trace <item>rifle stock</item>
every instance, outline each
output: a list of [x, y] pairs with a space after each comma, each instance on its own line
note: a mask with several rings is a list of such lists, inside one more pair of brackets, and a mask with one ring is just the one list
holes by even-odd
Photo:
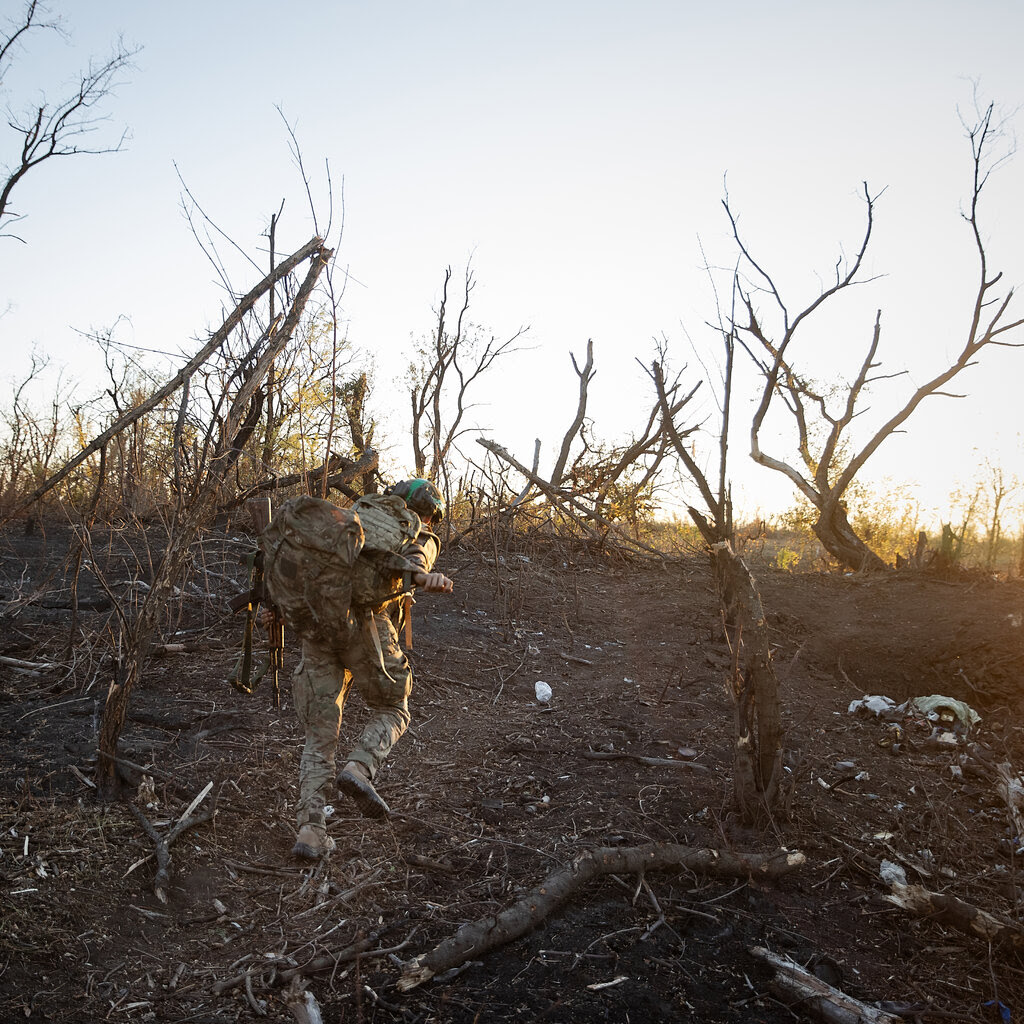
[[[269, 670], [272, 681], [275, 707], [280, 707], [280, 673], [283, 668], [284, 640], [284, 622], [276, 613], [268, 628], [268, 660], [255, 678], [251, 677], [252, 634], [260, 601], [264, 599], [261, 556], [257, 553], [252, 562], [252, 572], [249, 591], [233, 599], [230, 603], [233, 612], [246, 608], [245, 638], [243, 654], [230, 680], [235, 688], [247, 694], [252, 692], [256, 684]], [[272, 508], [269, 496], [247, 500], [245, 505], [257, 538], [272, 522]]]

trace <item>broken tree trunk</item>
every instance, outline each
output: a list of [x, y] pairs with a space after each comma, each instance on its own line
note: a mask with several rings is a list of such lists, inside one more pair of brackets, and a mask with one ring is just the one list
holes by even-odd
[[900, 1024], [901, 1018], [861, 1002], [826, 983], [787, 958], [779, 956], [762, 947], [753, 947], [750, 953], [770, 965], [777, 972], [771, 983], [772, 989], [786, 1004], [799, 1007], [802, 1013], [825, 1024]]
[[402, 991], [411, 990], [438, 974], [504, 945], [529, 932], [589, 881], [603, 874], [618, 873], [637, 873], [655, 870], [679, 869], [720, 877], [777, 877], [803, 864], [805, 859], [803, 853], [783, 850], [771, 855], [744, 854], [708, 849], [694, 849], [676, 844], [650, 844], [641, 847], [599, 848], [584, 852], [570, 864], [557, 869], [523, 899], [496, 915], [463, 925], [455, 934], [431, 951], [416, 958], [406, 966], [396, 986]]
[[283, 1001], [293, 1015], [298, 1024], [323, 1024], [323, 1018], [319, 1004], [313, 994], [308, 989], [308, 982], [300, 978], [295, 978], [282, 995]]
[[858, 536], [848, 519], [846, 510], [841, 503], [834, 501], [819, 508], [819, 514], [812, 527], [813, 531], [826, 550], [843, 565], [855, 571], [872, 572], [886, 571], [890, 567]]
[[734, 655], [731, 691], [734, 709], [734, 793], [738, 809], [744, 821], [752, 824], [762, 822], [778, 799], [783, 735], [777, 680], [773, 669], [762, 602], [749, 570], [727, 541], [720, 541], [712, 545], [712, 564], [727, 633]]

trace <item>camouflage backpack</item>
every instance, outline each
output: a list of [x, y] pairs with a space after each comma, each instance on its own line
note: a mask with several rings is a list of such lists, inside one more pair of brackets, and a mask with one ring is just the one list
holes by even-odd
[[330, 640], [351, 609], [359, 611], [387, 605], [409, 592], [403, 586], [403, 574], [417, 570], [401, 553], [420, 535], [422, 524], [418, 516], [397, 496], [368, 495], [358, 499], [351, 508], [342, 508], [324, 500], [306, 495], [286, 501], [260, 537], [265, 588], [271, 600], [297, 635], [311, 639]]

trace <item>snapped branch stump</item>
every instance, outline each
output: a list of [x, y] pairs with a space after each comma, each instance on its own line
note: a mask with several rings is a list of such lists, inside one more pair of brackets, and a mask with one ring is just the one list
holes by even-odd
[[170, 884], [171, 844], [184, 833], [190, 829], [213, 820], [216, 814], [216, 804], [201, 813], [184, 815], [165, 835], [161, 835], [140, 809], [130, 802], [127, 807], [145, 833], [154, 842], [157, 865], [152, 891], [161, 904], [167, 904], [167, 890]]
[[734, 709], [734, 793], [739, 812], [746, 822], [762, 821], [778, 799], [783, 733], [777, 680], [772, 663], [764, 611], [759, 593], [747, 566], [726, 541], [718, 541], [711, 546], [711, 558], [727, 634], [734, 656], [731, 691]]

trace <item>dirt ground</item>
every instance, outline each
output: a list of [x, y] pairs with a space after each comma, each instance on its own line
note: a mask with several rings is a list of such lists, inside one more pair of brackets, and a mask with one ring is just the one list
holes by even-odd
[[[300, 741], [287, 684], [298, 653], [290, 645], [280, 711], [273, 707], [267, 683], [247, 698], [223, 682], [239, 650], [240, 622], [225, 611], [242, 578], [237, 556], [248, 540], [229, 533], [202, 546], [181, 605], [162, 638], [185, 649], [154, 659], [132, 702], [123, 741], [126, 800], [103, 805], [92, 787], [98, 719], [113, 667], [109, 596], [83, 572], [79, 628], [89, 641], [69, 648], [68, 533], [56, 528], [0, 537], [0, 657], [51, 666], [33, 670], [0, 663], [0, 1020], [213, 1022], [297, 1019], [285, 1001], [287, 972], [359, 945], [363, 952], [307, 977], [326, 1022], [622, 1021], [783, 1022], [808, 1019], [805, 1007], [787, 1008], [771, 990], [772, 971], [750, 952], [756, 946], [782, 953], [856, 998], [916, 1020], [1024, 1020], [1024, 956], [1009, 943], [992, 943], [892, 905], [878, 871], [883, 859], [904, 867], [908, 880], [1022, 923], [1021, 842], [993, 785], [991, 764], [1024, 765], [1024, 584], [975, 576], [952, 581], [902, 573], [881, 577], [787, 574], [752, 564], [763, 597], [784, 704], [787, 799], [763, 833], [741, 828], [731, 816], [732, 714], [727, 686], [730, 662], [706, 559], [699, 555], [663, 564], [569, 552], [564, 546], [450, 551], [439, 565], [458, 581], [455, 596], [420, 598], [415, 615], [413, 724], [378, 779], [395, 817], [383, 823], [363, 819], [340, 797], [329, 824], [338, 848], [328, 860], [308, 868], [289, 860]], [[775, 880], [718, 879], [677, 871], [601, 876], [526, 935], [406, 994], [395, 987], [403, 965], [456, 932], [509, 906], [587, 849], [654, 843], [752, 853], [788, 848], [806, 855], [804, 866]], [[931, 744], [932, 724], [918, 717], [901, 727], [847, 712], [849, 703], [867, 694], [906, 698], [939, 693], [971, 704], [983, 721], [953, 747]], [[168, 903], [154, 896], [154, 845], [127, 806], [132, 799], [163, 835], [209, 782], [217, 816], [174, 842]], [[146, 585], [132, 559], [107, 573], [113, 595], [128, 604]], [[346, 709], [342, 744], [361, 727], [363, 710], [355, 694]], [[112, 533], [101, 555], [116, 566], [130, 540]], [[538, 679], [553, 689], [549, 704], [535, 700]], [[156, 781], [147, 797], [137, 765]]]

